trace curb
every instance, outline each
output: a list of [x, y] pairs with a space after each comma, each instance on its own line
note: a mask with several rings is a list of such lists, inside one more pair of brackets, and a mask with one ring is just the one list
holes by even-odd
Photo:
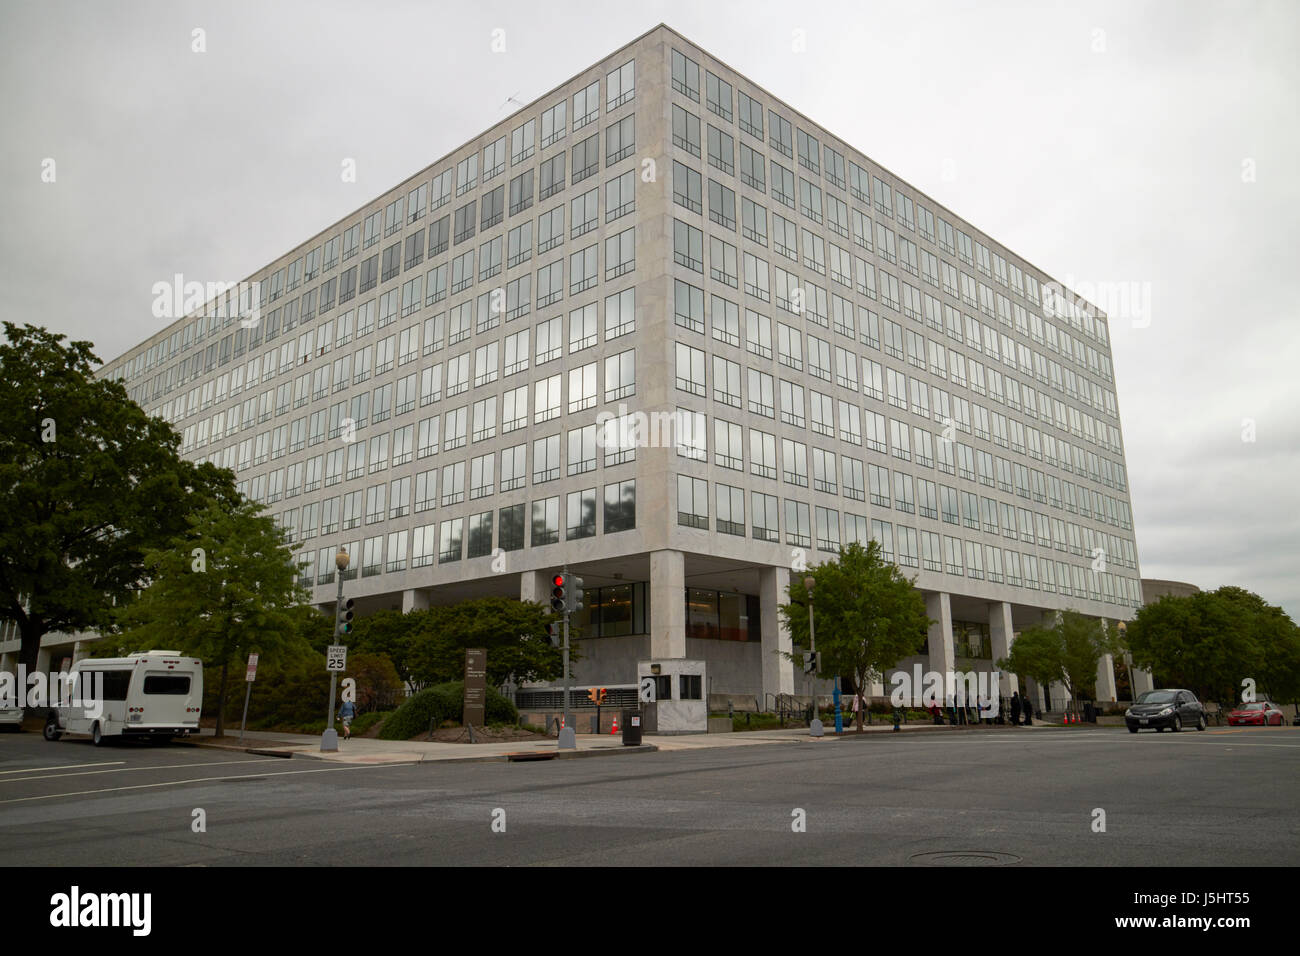
[[[299, 758], [329, 762], [347, 762], [317, 752], [241, 746], [193, 740], [190, 745], [201, 747], [241, 752], [257, 755], [285, 758]], [[420, 754], [417, 759], [410, 759], [410, 755], [389, 761], [375, 762], [373, 766], [388, 766], [451, 762], [511, 762], [509, 753], [457, 756], [436, 756]], [[554, 757], [541, 759], [567, 759], [584, 758], [631, 753], [651, 753], [660, 751], [657, 746], [650, 744], [635, 746], [554, 752]], [[540, 753], [549, 753], [549, 751], [524, 751], [529, 754]]]

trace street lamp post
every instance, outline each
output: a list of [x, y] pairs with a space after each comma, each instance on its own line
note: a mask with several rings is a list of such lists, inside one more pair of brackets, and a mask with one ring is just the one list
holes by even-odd
[[[820, 737], [824, 735], [823, 725], [819, 718], [816, 697], [815, 685], [816, 677], [816, 656], [813, 605], [813, 591], [816, 579], [810, 575], [805, 577], [804, 584], [808, 594], [810, 641], [810, 649], [813, 665], [809, 672], [812, 713], [812, 718], [810, 722], [810, 735], [814, 737]], [[837, 729], [839, 729], [839, 721], [837, 716]]]
[[[327, 726], [322, 736], [321, 745], [321, 752], [334, 752], [338, 750], [338, 735], [334, 726], [335, 720], [335, 701], [337, 672], [331, 671], [331, 683]], [[336, 566], [338, 573], [336, 609], [341, 606], [343, 597], [343, 574], [350, 564], [350, 558], [345, 548], [341, 547], [335, 558]]]

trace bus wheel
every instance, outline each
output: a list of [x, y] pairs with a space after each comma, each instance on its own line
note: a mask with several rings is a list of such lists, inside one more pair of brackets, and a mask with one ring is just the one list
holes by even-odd
[[43, 733], [45, 739], [52, 742], [57, 741], [61, 738], [61, 733], [58, 727], [57, 718], [52, 714], [48, 717], [44, 726]]
[[93, 726], [92, 731], [92, 742], [94, 746], [99, 747], [103, 746], [104, 741], [100, 723], [96, 722]]

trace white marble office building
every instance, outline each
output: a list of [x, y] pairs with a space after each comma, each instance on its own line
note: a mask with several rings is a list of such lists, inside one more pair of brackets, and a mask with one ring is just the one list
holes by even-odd
[[[260, 321], [245, 329], [239, 303], [224, 295], [104, 365], [143, 407], [183, 433], [183, 454], [233, 469], [243, 492], [264, 503], [290, 536], [315, 602], [326, 609], [335, 601], [334, 552], [344, 545], [354, 558], [345, 588], [362, 613], [496, 594], [545, 601], [551, 574], [565, 566], [586, 580], [578, 684], [632, 685], [639, 661], [678, 659], [706, 664], [684, 693], [771, 704], [774, 694], [807, 693], [777, 612], [793, 568], [830, 559], [843, 544], [875, 537], [924, 593], [933, 625], [922, 661], [935, 668], [991, 669], [1021, 629], [1066, 606], [1106, 620], [1128, 619], [1142, 599], [1106, 316], [1061, 293], [1050, 277], [671, 29], [660, 25], [251, 275]], [[670, 435], [609, 425], [668, 420]]]

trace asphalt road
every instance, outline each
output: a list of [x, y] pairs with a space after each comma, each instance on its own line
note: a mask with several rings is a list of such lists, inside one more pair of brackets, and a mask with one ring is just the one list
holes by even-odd
[[[375, 865], [379, 864], [544, 865], [694, 865], [909, 864], [917, 854], [940, 852], [1005, 854], [1027, 865], [1246, 866], [1300, 864], [1300, 728], [1220, 729], [1199, 733], [1131, 735], [1114, 729], [898, 735], [530, 763], [430, 763], [406, 766], [357, 766], [265, 757], [179, 745], [95, 747], [81, 740], [47, 743], [34, 734], [0, 736], [0, 865]], [[202, 808], [207, 832], [193, 832], [192, 821]], [[796, 810], [803, 810], [805, 830], [795, 833]], [[1095, 832], [1098, 810], [1104, 810], [1105, 832]]]

